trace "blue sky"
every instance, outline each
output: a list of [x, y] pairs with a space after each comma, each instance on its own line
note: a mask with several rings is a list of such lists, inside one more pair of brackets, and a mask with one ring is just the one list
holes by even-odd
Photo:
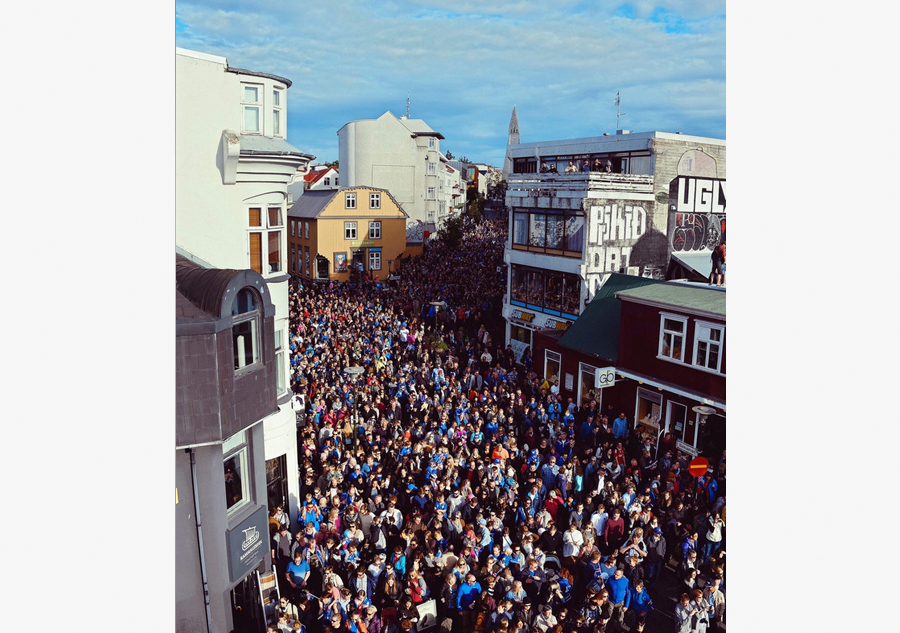
[[226, 57], [230, 65], [285, 76], [294, 83], [288, 94], [288, 141], [317, 157], [317, 163], [338, 159], [337, 130], [349, 121], [376, 118], [388, 110], [399, 116], [405, 113], [407, 94], [412, 118], [421, 118], [445, 137], [441, 148], [476, 161], [501, 166], [512, 107], [517, 107], [522, 142], [598, 135], [616, 130], [615, 92], [621, 92], [622, 128], [638, 131], [658, 130], [725, 139], [725, 0], [675, 0], [620, 2], [498, 0], [491, 2], [465, 0], [408, 2], [401, 0], [286, 3], [280, 0], [237, 1], [176, 1], [176, 46]]

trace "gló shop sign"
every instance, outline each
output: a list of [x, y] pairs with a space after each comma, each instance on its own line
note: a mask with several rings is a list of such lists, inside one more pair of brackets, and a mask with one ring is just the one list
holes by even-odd
[[595, 371], [595, 382], [594, 387], [597, 388], [612, 387], [615, 383], [615, 371], [613, 367], [609, 367], [605, 368], [600, 368]]

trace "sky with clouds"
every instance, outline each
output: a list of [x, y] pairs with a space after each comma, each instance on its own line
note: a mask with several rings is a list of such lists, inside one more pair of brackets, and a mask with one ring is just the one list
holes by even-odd
[[409, 95], [411, 117], [423, 119], [445, 137], [441, 147], [476, 162], [502, 166], [512, 106], [516, 106], [522, 142], [593, 136], [616, 131], [615, 92], [621, 92], [621, 127], [635, 132], [657, 130], [725, 139], [725, 0], [636, 0], [628, 3], [571, 0], [535, 1], [527, 0], [385, 1], [287, 2], [280, 0], [177, 0], [176, 5], [176, 46], [225, 57], [231, 66], [280, 75], [294, 82], [288, 93], [288, 141], [323, 162], [338, 159], [337, 130], [350, 121], [376, 118], [388, 110], [401, 117]]

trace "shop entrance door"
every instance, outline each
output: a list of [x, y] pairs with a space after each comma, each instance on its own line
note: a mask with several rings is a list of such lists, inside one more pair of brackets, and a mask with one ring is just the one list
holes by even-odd
[[289, 512], [288, 499], [288, 483], [285, 474], [286, 455], [283, 455], [266, 461], [267, 499], [268, 510], [271, 511], [280, 506], [287, 512]]
[[[231, 595], [233, 626], [234, 631], [239, 632], [253, 633], [257, 632], [264, 633], [266, 629], [265, 619], [260, 601], [260, 591], [256, 573], [250, 572], [232, 589]], [[264, 563], [262, 561], [255, 571], [262, 571]]]
[[321, 256], [317, 256], [316, 261], [317, 266], [316, 277], [318, 279], [329, 279], [329, 260], [326, 258]]
[[351, 275], [358, 278], [361, 278], [365, 270], [364, 265], [365, 253], [363, 249], [359, 249], [352, 252], [352, 260]]

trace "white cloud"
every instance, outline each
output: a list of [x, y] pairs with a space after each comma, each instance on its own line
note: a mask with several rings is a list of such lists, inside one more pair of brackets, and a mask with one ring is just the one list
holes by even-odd
[[517, 105], [524, 139], [536, 140], [589, 135], [611, 130], [615, 124], [614, 92], [621, 89], [630, 129], [661, 129], [697, 133], [691, 126], [704, 127], [704, 133], [724, 137], [725, 28], [722, 18], [724, 2], [631, 2], [635, 16], [650, 15], [659, 7], [686, 20], [688, 33], [667, 33], [663, 24], [614, 16], [617, 5], [570, 0], [548, 4], [508, 1], [490, 3], [459, 1], [449, 5], [439, 1], [373, 3], [351, 0], [340, 3], [220, 2], [214, 1], [177, 3], [176, 15], [189, 28], [175, 37], [178, 46], [224, 56], [235, 66], [278, 74], [292, 79], [288, 124], [290, 142], [327, 160], [337, 158], [337, 128], [352, 120], [377, 117], [388, 108], [398, 115], [404, 111], [407, 93], [412, 101], [411, 115], [422, 118], [446, 137], [445, 144], [455, 153], [497, 164], [502, 160], [511, 108]]

